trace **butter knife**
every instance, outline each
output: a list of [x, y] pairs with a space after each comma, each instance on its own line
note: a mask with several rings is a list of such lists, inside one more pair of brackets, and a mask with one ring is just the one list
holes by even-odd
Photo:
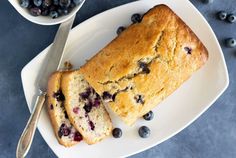
[[60, 25], [55, 37], [53, 43], [50, 48], [46, 55], [45, 59], [38, 77], [38, 81], [37, 79], [36, 84], [38, 86], [39, 92], [35, 104], [34, 109], [21, 136], [18, 143], [16, 152], [16, 156], [17, 158], [21, 158], [25, 157], [29, 150], [34, 136], [38, 120], [43, 106], [46, 98], [47, 84], [49, 76], [54, 72], [59, 69], [62, 64], [62, 62], [64, 51], [65, 45], [70, 31], [75, 18], [75, 14], [74, 16], [65, 22], [61, 24]]

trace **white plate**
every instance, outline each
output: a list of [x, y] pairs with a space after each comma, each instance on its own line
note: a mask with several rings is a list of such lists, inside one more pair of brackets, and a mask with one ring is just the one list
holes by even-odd
[[[212, 30], [204, 18], [188, 0], [180, 0], [176, 1], [170, 0], [146, 0], [144, 1], [139, 1], [121, 6], [107, 11], [93, 17], [74, 28], [71, 32], [66, 50], [67, 52], [65, 60], [70, 60], [77, 68], [86, 62], [84, 61], [90, 58], [108, 43], [115, 37], [117, 28], [122, 25], [126, 26], [130, 24], [130, 18], [133, 13], [143, 13], [158, 4], [164, 3], [174, 10], [193, 30], [205, 45], [209, 51], [209, 59], [206, 64], [175, 92], [154, 109], [155, 117], [152, 121], [145, 121], [141, 119], [132, 127], [125, 126], [119, 119], [112, 115], [112, 119], [115, 127], [121, 127], [123, 131], [123, 135], [121, 139], [108, 138], [101, 142], [95, 145], [88, 145], [83, 142], [71, 148], [65, 148], [58, 143], [55, 137], [47, 114], [44, 108], [39, 121], [38, 128], [44, 139], [55, 153], [58, 157], [68, 157], [72, 158], [79, 157], [85, 158], [98, 157], [119, 157], [128, 156], [142, 151], [160, 143], [171, 137], [186, 127], [202, 114], [224, 91], [227, 87], [229, 82], [227, 70], [223, 54], [216, 38]], [[35, 57], [32, 61], [26, 65], [22, 71], [22, 80], [25, 94], [29, 109], [32, 110], [37, 90], [35, 80], [48, 48]], [[151, 136], [146, 139], [142, 139], [138, 136], [137, 129], [142, 125], [147, 125], [151, 130]]]

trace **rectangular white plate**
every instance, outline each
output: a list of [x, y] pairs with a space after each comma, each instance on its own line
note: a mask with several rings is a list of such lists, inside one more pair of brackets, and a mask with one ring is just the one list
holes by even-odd
[[[216, 38], [212, 30], [204, 18], [188, 0], [148, 0], [143, 1], [138, 1], [115, 8], [102, 13], [87, 20], [76, 27], [71, 31], [66, 49], [66, 53], [65, 60], [70, 60], [75, 67], [78, 67], [85, 63], [85, 61], [94, 55], [107, 44], [116, 36], [116, 31], [119, 26], [126, 26], [131, 23], [130, 18], [133, 13], [144, 13], [157, 4], [165, 4], [172, 8], [176, 14], [182, 18], [192, 29], [206, 46], [209, 52], [209, 59], [206, 64], [175, 92], [154, 109], [155, 116], [153, 120], [148, 122], [141, 119], [132, 127], [125, 126], [117, 117], [111, 114], [113, 122], [115, 127], [120, 127], [123, 131], [123, 136], [119, 139], [115, 139], [110, 137], [95, 145], [88, 145], [82, 142], [75, 146], [70, 148], [65, 148], [58, 143], [55, 137], [45, 107], [43, 110], [38, 125], [38, 129], [47, 143], [58, 157], [68, 157], [73, 158], [80, 157], [84, 158], [99, 157], [119, 157], [128, 156], [140, 152], [164, 141], [179, 132], [191, 123], [203, 113], [224, 91], [227, 87], [229, 82], [227, 70], [223, 54]], [[48, 49], [48, 47], [43, 51], [24, 67], [22, 71], [22, 81], [25, 95], [29, 109], [32, 110], [37, 92], [37, 88], [35, 82], [37, 76]], [[138, 135], [137, 129], [142, 125], [147, 125], [151, 130], [151, 136], [146, 139], [141, 139]]]

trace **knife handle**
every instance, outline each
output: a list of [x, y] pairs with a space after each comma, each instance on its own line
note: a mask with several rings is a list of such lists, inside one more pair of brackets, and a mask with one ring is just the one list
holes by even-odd
[[23, 132], [21, 136], [17, 146], [16, 157], [19, 158], [24, 158], [28, 152], [32, 143], [32, 142], [35, 132], [37, 124], [37, 123], [39, 119], [40, 114], [45, 101], [46, 94], [47, 93], [43, 92], [37, 97], [35, 104], [34, 109], [31, 115]]

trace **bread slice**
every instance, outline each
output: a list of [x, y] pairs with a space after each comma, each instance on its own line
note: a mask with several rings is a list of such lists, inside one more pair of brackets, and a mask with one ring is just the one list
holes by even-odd
[[80, 70], [86, 80], [96, 91], [103, 99], [107, 101], [109, 106], [126, 124], [131, 125], [140, 117], [149, 111], [171, 94], [187, 80], [191, 75], [205, 64], [208, 58], [208, 54], [207, 50], [203, 44], [188, 26], [166, 5], [157, 5], [146, 13], [145, 13], [140, 23], [136, 23], [131, 25], [116, 38], [86, 63]]
[[68, 116], [64, 106], [64, 96], [60, 89], [60, 84], [61, 80], [62, 72], [56, 72], [51, 75], [51, 76], [48, 82], [47, 97], [48, 112], [50, 117], [51, 122], [53, 126], [54, 132], [59, 143], [64, 146], [67, 147], [73, 146], [83, 139], [81, 135], [73, 126], [70, 122], [68, 118]]
[[93, 144], [102, 140], [106, 136], [110, 135], [112, 128], [112, 124], [109, 115], [106, 110], [104, 106], [100, 97], [88, 83], [80, 73], [79, 71], [71, 71], [69, 72], [65, 72], [62, 76], [61, 85], [62, 91], [65, 97], [65, 107], [71, 122], [74, 126], [82, 135], [85, 141], [89, 144]]

